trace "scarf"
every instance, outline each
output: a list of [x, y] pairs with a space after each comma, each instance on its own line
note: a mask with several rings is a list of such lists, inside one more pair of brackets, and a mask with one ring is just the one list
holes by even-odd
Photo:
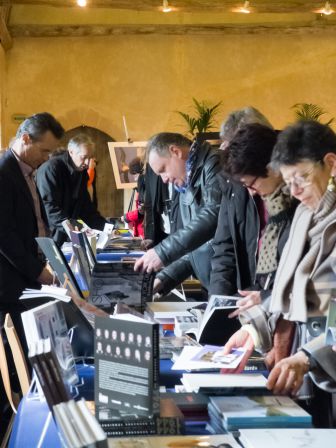
[[189, 186], [193, 175], [195, 170], [197, 159], [197, 155], [199, 148], [199, 146], [195, 140], [191, 145], [187, 161], [186, 162], [186, 179], [183, 185], [179, 187], [175, 185], [175, 190], [179, 192], [180, 193], [185, 193], [186, 190]]
[[[327, 310], [330, 298], [336, 287], [336, 281], [332, 266], [335, 262], [330, 255], [336, 244], [336, 232], [332, 223], [336, 223], [336, 192], [326, 191], [320, 202], [318, 209], [313, 212], [301, 204], [298, 208], [293, 221], [289, 237], [281, 258], [274, 285], [270, 306], [270, 311], [284, 313], [285, 319], [306, 323], [308, 314], [322, 314]], [[314, 278], [314, 274], [320, 268], [320, 276]]]
[[283, 183], [270, 195], [263, 197], [264, 204], [268, 214], [269, 218], [265, 227], [262, 238], [257, 267], [257, 274], [267, 274], [276, 271], [278, 264], [278, 242], [280, 234], [290, 218], [292, 217], [296, 200], [292, 199], [287, 191], [284, 190], [284, 185]]

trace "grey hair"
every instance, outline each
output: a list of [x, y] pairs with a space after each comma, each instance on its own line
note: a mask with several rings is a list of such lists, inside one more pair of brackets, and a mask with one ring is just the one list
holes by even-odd
[[222, 124], [220, 128], [220, 139], [227, 141], [231, 141], [236, 132], [244, 126], [248, 124], [253, 124], [257, 123], [273, 129], [272, 125], [262, 113], [254, 107], [249, 106], [242, 109], [235, 111], [231, 112], [226, 119]]
[[82, 145], [94, 147], [94, 143], [93, 140], [87, 135], [82, 133], [76, 135], [69, 140], [67, 148], [74, 151], [79, 152], [80, 146]]
[[174, 145], [180, 147], [186, 147], [186, 146], [190, 147], [192, 143], [189, 139], [181, 134], [177, 133], [162, 132], [155, 135], [150, 138], [147, 145], [146, 152], [146, 158], [148, 161], [149, 153], [153, 152], [157, 153], [161, 157], [170, 157], [169, 146]]

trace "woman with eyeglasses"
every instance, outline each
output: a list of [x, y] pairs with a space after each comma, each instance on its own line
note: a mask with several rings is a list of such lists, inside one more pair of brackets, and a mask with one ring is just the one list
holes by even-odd
[[268, 379], [268, 387], [277, 393], [297, 393], [303, 384], [304, 374], [313, 369], [318, 375], [311, 374], [321, 387], [321, 373], [328, 376], [333, 375], [336, 382], [336, 362], [335, 353], [330, 349], [326, 358], [329, 366], [331, 361], [334, 370], [329, 370], [327, 375], [325, 368], [320, 361], [309, 366], [309, 354], [324, 345], [324, 337], [320, 336], [319, 341], [312, 338], [325, 330], [325, 320], [331, 299], [336, 298], [336, 136], [329, 126], [313, 121], [303, 121], [286, 128], [280, 135], [274, 149], [271, 164], [272, 168], [279, 170], [292, 195], [301, 202], [294, 216], [289, 236], [278, 267], [269, 307], [270, 317], [263, 323], [266, 316], [260, 307], [253, 307], [253, 317], [248, 324], [243, 326], [229, 341], [224, 348], [224, 354], [233, 347], [242, 346], [250, 349], [257, 348], [266, 353], [272, 348], [266, 343], [272, 338], [275, 325], [279, 318], [296, 324], [296, 340], [292, 340], [293, 347], [302, 348], [295, 356], [281, 360], [275, 358], [276, 364]]
[[[265, 125], [254, 123], [246, 125], [237, 131], [224, 152], [223, 157], [223, 168], [227, 176], [245, 187], [249, 192], [251, 207], [256, 210], [257, 222], [251, 222], [252, 211], [240, 221], [240, 215], [237, 209], [237, 203], [240, 199], [237, 195], [233, 197], [230, 205], [228, 200], [221, 204], [217, 230], [213, 245], [215, 254], [212, 261], [211, 288], [210, 292], [222, 294], [228, 291], [220, 291], [229, 267], [227, 260], [229, 234], [236, 232], [241, 236], [240, 228], [249, 222], [249, 233], [245, 232], [244, 239], [235, 238], [232, 251], [235, 251], [237, 270], [244, 266], [255, 266], [251, 283], [244, 285], [245, 290], [238, 290], [242, 298], [237, 302], [239, 308], [229, 316], [234, 318], [242, 311], [265, 300], [270, 296], [276, 271], [283, 247], [288, 237], [290, 226], [298, 201], [291, 197], [280, 174], [269, 167], [273, 148], [277, 140], [277, 132]], [[232, 227], [237, 227], [228, 231], [225, 222], [225, 214], [220, 213], [225, 207], [227, 215], [233, 215], [232, 208], [235, 213], [228, 221], [233, 221]], [[239, 272], [239, 279], [246, 278], [246, 272]], [[236, 252], [246, 253], [245, 261], [241, 259], [241, 254]], [[242, 208], [242, 213], [249, 209]]]

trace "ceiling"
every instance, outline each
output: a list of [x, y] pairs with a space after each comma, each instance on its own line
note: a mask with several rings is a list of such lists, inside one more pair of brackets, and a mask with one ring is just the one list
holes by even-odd
[[[336, 31], [336, 14], [326, 16], [312, 12], [325, 4], [324, 0], [253, 0], [249, 2], [253, 14], [241, 14], [233, 13], [232, 8], [243, 6], [244, 0], [169, 0], [169, 5], [175, 10], [166, 14], [162, 13], [162, 0], [87, 0], [87, 8], [78, 7], [75, 0], [0, 0], [0, 40], [5, 49], [10, 48], [13, 37], [95, 36], [123, 34], [190, 34], [257, 33], [277, 32], [295, 33]], [[336, 0], [329, 3], [336, 9]]]

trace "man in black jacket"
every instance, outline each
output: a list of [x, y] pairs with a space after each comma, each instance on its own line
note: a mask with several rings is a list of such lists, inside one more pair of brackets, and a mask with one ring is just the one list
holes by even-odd
[[[38, 247], [34, 237], [45, 236], [47, 232], [45, 213], [37, 191], [33, 176], [34, 170], [48, 158], [49, 153], [57, 148], [64, 131], [61, 125], [49, 113], [40, 113], [27, 118], [20, 126], [11, 147], [0, 157], [0, 325], [2, 329], [6, 313], [10, 313], [13, 322], [25, 351], [27, 353], [21, 315], [25, 308], [18, 299], [25, 288], [39, 288], [42, 284], [52, 284], [53, 277], [47, 268], [43, 259], [38, 253]], [[5, 395], [0, 384], [0, 418], [1, 422], [0, 435], [5, 428], [4, 419], [2, 415], [5, 402]], [[11, 374], [14, 370], [10, 364]]]
[[91, 139], [84, 134], [78, 134], [69, 141], [67, 150], [58, 154], [51, 158], [40, 167], [37, 172], [37, 185], [43, 201], [46, 211], [49, 225], [53, 238], [58, 245], [61, 245], [68, 239], [62, 224], [63, 221], [69, 219], [81, 219], [91, 227], [101, 230], [104, 228], [106, 221], [99, 213], [90, 198], [87, 187], [88, 177], [87, 170], [92, 153], [94, 145]]
[[[167, 266], [176, 261], [173, 265], [168, 267], [169, 273], [168, 277], [175, 281], [185, 279], [193, 270], [196, 276], [207, 289], [209, 285], [210, 261], [212, 254], [211, 240], [215, 233], [221, 196], [216, 175], [220, 169], [218, 151], [212, 149], [208, 143], [200, 144], [196, 142], [192, 142], [180, 134], [170, 133], [161, 133], [152, 137], [148, 143], [147, 154], [149, 163], [154, 172], [162, 177], [163, 183], [171, 182], [179, 192], [179, 202], [183, 228], [172, 234], [146, 253], [143, 257], [136, 262], [135, 269], [150, 272], [160, 270], [163, 266]], [[164, 281], [165, 269], [159, 275], [160, 280]]]

